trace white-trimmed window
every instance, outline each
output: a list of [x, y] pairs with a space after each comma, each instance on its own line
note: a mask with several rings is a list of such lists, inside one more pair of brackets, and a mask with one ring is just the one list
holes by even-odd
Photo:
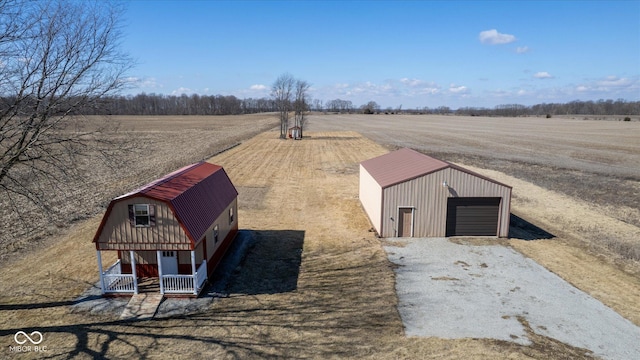
[[214, 244], [217, 244], [219, 239], [219, 226], [216, 224], [213, 229], [213, 234]]
[[229, 224], [232, 224], [234, 220], [234, 210], [233, 212], [234, 208], [232, 207], [230, 208], [229, 209]]
[[134, 204], [128, 206], [129, 214], [129, 220], [132, 226], [139, 227], [146, 227], [155, 226], [155, 205], [145, 204]]

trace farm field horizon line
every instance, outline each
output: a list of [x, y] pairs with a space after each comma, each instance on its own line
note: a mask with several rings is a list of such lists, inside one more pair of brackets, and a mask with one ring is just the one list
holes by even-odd
[[[520, 125], [512, 129], [492, 128], [493, 122], [470, 128], [464, 133], [464, 122], [406, 123], [421, 133], [411, 136], [402, 123], [396, 123], [396, 131], [389, 131], [390, 124], [345, 122], [343, 118], [324, 122], [311, 116], [306, 137], [300, 141], [280, 140], [272, 130], [275, 121], [265, 119], [263, 131], [240, 140], [241, 144], [210, 159], [223, 166], [242, 191], [239, 208], [240, 227], [258, 233], [270, 229], [303, 231], [302, 258], [296, 292], [246, 295], [246, 287], [255, 282], [278, 281], [270, 260], [285, 248], [267, 248], [268, 238], [252, 251], [253, 257], [240, 271], [228, 299], [220, 299], [210, 311], [193, 317], [155, 322], [148, 336], [141, 334], [146, 322], [127, 330], [132, 341], [150, 354], [159, 349], [166, 351], [198, 347], [195, 353], [224, 355], [232, 351], [251, 357], [258, 354], [273, 356], [366, 356], [374, 353], [383, 358], [404, 358], [441, 353], [447, 358], [491, 353], [501, 357], [513, 354], [518, 357], [576, 353], [570, 348], [551, 339], [536, 338], [532, 347], [479, 339], [448, 340], [404, 338], [397, 314], [389, 311], [397, 302], [393, 288], [393, 274], [381, 246], [382, 242], [367, 231], [370, 227], [357, 202], [357, 163], [402, 145], [433, 153], [453, 137], [458, 137], [458, 143], [451, 143], [441, 154], [450, 154], [445, 159], [514, 186], [514, 213], [556, 235], [553, 240], [535, 241], [509, 240], [508, 244], [598, 299], [638, 325], [638, 274], [632, 264], [599, 255], [598, 248], [590, 248], [588, 237], [596, 239], [609, 232], [622, 238], [635, 234], [636, 225], [620, 226], [623, 207], [618, 202], [598, 204], [548, 188], [500, 170], [508, 166], [531, 166], [524, 156], [533, 152], [528, 142], [519, 151], [513, 139], [510, 153], [495, 160], [488, 155], [502, 146], [478, 140], [478, 134], [488, 133], [488, 139], [522, 130]], [[1, 311], [7, 315], [1, 329], [14, 329], [18, 318], [24, 326], [48, 326], [60, 344], [55, 353], [103, 351], [105, 355], [124, 356], [133, 351], [124, 344], [76, 342], [75, 332], [98, 339], [105, 330], [119, 340], [126, 331], [122, 324], [88, 321], [84, 314], [67, 314], [64, 303], [96, 279], [94, 252], [85, 242], [97, 225], [94, 216], [78, 222], [55, 241], [43, 243], [40, 252], [26, 251], [24, 259], [11, 261], [11, 270], [2, 263], [2, 304], [14, 304]], [[181, 146], [186, 150], [197, 144], [205, 144], [216, 131], [234, 129], [226, 120], [217, 129], [210, 119], [204, 119], [199, 129], [181, 129], [173, 124], [162, 123], [159, 132], [150, 127], [131, 131], [127, 135], [146, 140], [144, 151], [149, 151], [154, 144], [174, 142], [172, 154]], [[9, 289], [8, 284], [36, 278], [47, 279], [46, 268], [58, 270], [49, 276], [54, 284], [63, 283], [68, 287], [63, 293], [57, 286], [42, 286], [38, 289]], [[172, 340], [167, 336], [173, 327], [202, 331], [228, 345], [195, 338]], [[198, 152], [190, 152], [165, 171], [204, 155], [212, 149], [201, 145]], [[563, 138], [544, 131], [537, 140], [540, 147]], [[587, 155], [616, 150], [615, 146], [631, 150], [637, 145], [621, 143], [605, 149], [596, 148]], [[48, 264], [33, 274], [20, 271], [34, 263]], [[130, 190], [136, 179], [128, 174], [130, 182], [118, 181], [117, 188]], [[560, 147], [567, 153], [579, 146], [578, 138]], [[40, 315], [48, 311], [61, 317], [42, 323]], [[579, 179], [598, 176], [583, 170], [573, 170]], [[603, 128], [597, 127], [579, 135], [588, 139]], [[363, 306], [362, 293], [376, 292]], [[217, 329], [221, 323], [229, 326], [226, 334]], [[249, 332], [244, 326], [234, 326], [239, 322], [251, 325]], [[42, 306], [51, 301], [59, 301], [59, 305]], [[607, 205], [617, 212], [602, 212]], [[77, 263], [77, 257], [88, 258], [87, 262]], [[187, 147], [179, 142], [191, 139]], [[245, 343], [248, 347], [238, 348], [237, 343]], [[547, 181], [563, 181], [562, 176]], [[582, 162], [568, 164], [578, 168]], [[353, 338], [361, 345], [354, 348]], [[460, 133], [451, 135], [451, 127]], [[358, 125], [359, 131], [348, 130]]]

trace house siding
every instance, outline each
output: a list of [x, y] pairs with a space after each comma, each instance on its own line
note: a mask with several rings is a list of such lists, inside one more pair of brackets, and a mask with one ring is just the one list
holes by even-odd
[[[224, 210], [221, 214], [206, 231], [207, 245], [207, 262], [210, 262], [216, 252], [226, 250], [221, 250], [221, 246], [223, 242], [235, 228], [236, 233], [237, 232], [238, 226], [238, 200], [236, 197]], [[218, 224], [218, 241], [216, 244], [213, 238], [213, 228]], [[229, 209], [233, 208], [233, 222], [229, 224]]]
[[[141, 196], [137, 196], [121, 200], [115, 203], [98, 239], [97, 244], [98, 250], [191, 250], [194, 247], [167, 203]], [[145, 227], [135, 227], [129, 223], [128, 205], [145, 204], [155, 205], [155, 215], [156, 219], [155, 226]]]

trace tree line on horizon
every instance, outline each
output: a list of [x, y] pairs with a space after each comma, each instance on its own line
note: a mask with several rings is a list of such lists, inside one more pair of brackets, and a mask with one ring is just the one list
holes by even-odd
[[[273, 97], [253, 98], [241, 98], [231, 95], [171, 95], [142, 93], [137, 95], [117, 96], [107, 96], [88, 106], [77, 110], [79, 114], [90, 115], [234, 115], [270, 112], [278, 112], [282, 107], [281, 101]], [[307, 110], [317, 112], [375, 114], [375, 113], [398, 114], [449, 114], [473, 116], [500, 116], [511, 117], [518, 116], [571, 115], [640, 115], [640, 101], [628, 101], [623, 99], [588, 101], [577, 100], [564, 103], [542, 103], [529, 106], [518, 104], [503, 104], [492, 107], [462, 107], [455, 109], [445, 106], [408, 108], [404, 109], [400, 106], [395, 108], [389, 107], [383, 109], [373, 100], [357, 107], [352, 101], [339, 99], [324, 101], [317, 99], [310, 99], [307, 103]]]

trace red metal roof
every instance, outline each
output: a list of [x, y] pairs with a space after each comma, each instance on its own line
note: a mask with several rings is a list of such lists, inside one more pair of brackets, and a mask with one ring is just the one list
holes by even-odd
[[445, 168], [450, 165], [443, 161], [428, 156], [408, 148], [403, 148], [384, 155], [364, 161], [361, 164], [374, 179], [384, 188], [399, 183], [404, 182]]
[[437, 159], [408, 148], [404, 148], [361, 162], [361, 164], [380, 186], [384, 188], [420, 177], [449, 167], [510, 188], [512, 187], [501, 183], [482, 175], [448, 162]]
[[[104, 223], [108, 217], [114, 204], [124, 199], [137, 196], [143, 196], [168, 203], [173, 210], [176, 217], [187, 235], [194, 243], [200, 239], [206, 231], [236, 197], [238, 193], [224, 170], [221, 166], [205, 162], [200, 162], [180, 169], [124, 195], [118, 197], [112, 200], [103, 218]], [[102, 223], [94, 240], [98, 238], [104, 225]]]

